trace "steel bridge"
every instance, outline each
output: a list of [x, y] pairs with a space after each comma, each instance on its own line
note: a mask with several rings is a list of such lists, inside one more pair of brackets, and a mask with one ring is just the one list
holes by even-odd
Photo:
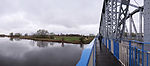
[[[150, 55], [149, 57], [150, 51], [150, 27], [149, 29], [150, 23], [150, 0], [144, 0], [144, 5], [142, 6], [136, 5], [131, 3], [131, 0], [104, 0], [103, 2], [103, 6], [101, 14], [100, 24], [99, 28], [99, 32], [97, 35], [89, 45], [83, 50], [80, 60], [76, 66], [150, 66]], [[138, 18], [135, 18], [135, 16], [137, 17], [136, 13], [137, 15], [138, 13]], [[99, 40], [99, 37], [103, 37], [103, 38]], [[135, 0], [134, 0], [135, 2], [137, 1]], [[132, 8], [134, 9], [129, 9]], [[100, 47], [101, 44], [101, 48]]]

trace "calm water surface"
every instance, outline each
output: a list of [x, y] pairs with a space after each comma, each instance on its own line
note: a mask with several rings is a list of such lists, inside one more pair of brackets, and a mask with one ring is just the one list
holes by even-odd
[[82, 51], [85, 46], [86, 45], [82, 45], [78, 44], [79, 45], [74, 44], [70, 44], [66, 43], [62, 44], [63, 43], [46, 42], [39, 41], [25, 40], [14, 39], [4, 38], [0, 38], [0, 66], [75, 66], [75, 64], [79, 61]]

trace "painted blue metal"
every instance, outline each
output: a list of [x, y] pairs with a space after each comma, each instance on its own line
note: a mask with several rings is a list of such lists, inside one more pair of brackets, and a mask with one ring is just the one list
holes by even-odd
[[[134, 48], [136, 48], [137, 49], [137, 55], [135, 51], [135, 55], [134, 56], [135, 56], [134, 61], [136, 62], [134, 64], [137, 64], [137, 66], [140, 66], [140, 63], [142, 66], [150, 66], [148, 65], [148, 60], [149, 58], [147, 57], [149, 53], [149, 51], [146, 50], [144, 50], [144, 46], [145, 44], [150, 44], [150, 42], [140, 42], [141, 41], [131, 40], [131, 42], [133, 42], [133, 43], [141, 44], [142, 46], [141, 49], [137, 48], [135, 45]], [[130, 58], [130, 55], [132, 55], [132, 54], [130, 54], [130, 48], [133, 45], [129, 46], [129, 58]], [[132, 58], [131, 59], [129, 59], [129, 66], [131, 65], [131, 66], [133, 66], [133, 65], [131, 65], [132, 63], [130, 63], [130, 61], [132, 61]], [[145, 56], [145, 60], [144, 60], [144, 56]], [[146, 64], [144, 62], [146, 62]], [[142, 55], [140, 56], [140, 55]], [[136, 58], [136, 57], [138, 57]], [[140, 60], [141, 59], [141, 61]], [[138, 60], [136, 61], [136, 60]], [[130, 42], [129, 43], [130, 43]], [[141, 54], [140, 54], [141, 53]], [[136, 66], [136, 65], [135, 66]]]
[[107, 37], [105, 41], [106, 41], [106, 49], [107, 47]]
[[116, 58], [116, 49], [115, 45], [115, 43], [116, 45], [115, 40], [113, 40], [114, 51], [114, 55]]
[[[95, 45], [94, 46], [95, 42], [95, 39], [97, 38], [93, 39], [91, 43], [82, 51], [82, 53], [81, 57], [79, 61], [76, 65], [77, 66], [88, 66], [89, 61], [93, 50]], [[94, 62], [96, 59], [93, 59]], [[94, 53], [96, 50], [93, 52]], [[95, 61], [94, 64], [95, 66]], [[94, 56], [94, 55], [93, 54], [93, 56]]]
[[129, 66], [131, 66], [131, 41], [129, 41]]
[[96, 40], [94, 41], [94, 45], [93, 48], [94, 46], [93, 51], [93, 66], [97, 65], [95, 64], [96, 60]]
[[109, 51], [111, 51], [111, 40], [109, 38]]
[[102, 40], [102, 44], [104, 44], [104, 37]]
[[142, 44], [142, 66], [144, 66], [144, 44]]
[[[129, 60], [128, 58], [129, 62], [128, 60], [129, 64], [129, 66], [140, 66], [141, 63], [143, 65], [141, 66], [145, 66], [144, 65], [144, 62], [147, 62], [147, 64], [145, 64], [145, 65], [149, 66], [148, 63], [148, 56], [149, 52], [145, 50], [144, 49], [144, 44], [148, 44], [148, 42], [143, 42], [132, 40], [128, 41], [124, 41], [126, 42], [129, 42], [129, 52], [128, 56]], [[91, 54], [93, 53], [93, 66], [97, 65], [95, 64], [96, 60], [96, 53], [95, 55], [96, 51], [96, 42], [95, 41], [96, 37], [89, 45], [88, 47], [83, 50], [81, 58], [77, 65], [78, 66], [87, 66], [88, 65]], [[119, 46], [119, 42], [117, 40], [113, 39], [113, 45], [112, 43], [113, 47], [112, 49], [111, 46], [111, 40], [106, 38], [104, 38], [103, 37], [102, 42], [109, 50], [110, 51], [113, 49], [114, 56], [119, 60], [119, 48], [122, 48], [120, 47]], [[134, 43], [141, 44], [142, 46], [142, 48], [139, 48], [134, 45], [132, 45], [132, 41]], [[146, 52], [146, 60], [144, 60], [144, 55]], [[107, 41], [108, 39], [108, 43]], [[108, 48], [107, 46], [108, 44]], [[141, 60], [143, 61], [140, 61]]]
[[148, 51], [147, 53], [147, 66], [148, 66]]
[[92, 66], [96, 66], [96, 45], [95, 43], [94, 46], [95, 44], [94, 48], [95, 50], [93, 51], [94, 53], [93, 57], [94, 56], [93, 64], [95, 65]]
[[136, 47], [134, 48], [135, 50], [134, 54], [135, 52], [135, 61], [134, 59], [135, 63], [135, 66], [137, 66], [137, 48]]
[[133, 54], [133, 47], [131, 45], [131, 66], [134, 66], [133, 61], [134, 61]]
[[[95, 54], [94, 53], [96, 51], [93, 51], [93, 56], [92, 55], [93, 59], [93, 66], [95, 66], [95, 62], [94, 64], [95, 60], [94, 62], [95, 58], [94, 59]], [[93, 45], [93, 47], [94, 47], [94, 46]], [[93, 50], [94, 50], [94, 49], [93, 48]]]
[[[144, 44], [150, 44], [149, 42], [140, 42], [140, 41], [135, 41], [135, 40], [133, 41], [133, 40], [132, 41], [129, 41], [129, 66], [140, 66], [140, 64], [143, 66], [144, 66], [144, 63], [146, 66], [149, 66], [148, 63], [149, 60], [148, 60], [149, 58], [148, 58], [149, 51], [146, 50], [144, 50]], [[131, 45], [131, 42], [137, 43], [137, 44], [141, 44], [142, 45], [142, 48], [140, 49], [135, 46], [133, 46]], [[132, 57], [131, 56], [132, 56], [132, 50], [131, 47], [134, 47], [135, 49], [134, 51], [135, 51], [135, 55], [134, 55], [135, 58], [133, 58], [133, 60], [132, 60]], [[146, 55], [146, 60], [144, 60], [144, 54]], [[133, 65], [132, 61], [134, 60], [135, 62], [134, 62], [134, 65]], [[143, 60], [140, 62], [140, 59]], [[146, 62], [146, 64], [144, 62]], [[131, 51], [131, 54], [130, 54]], [[140, 55], [142, 55], [140, 56]], [[141, 53], [141, 54], [140, 53]]]
[[119, 41], [117, 41], [116, 45], [117, 51], [116, 49], [117, 53], [117, 58], [119, 61]]
[[138, 66], [140, 66], [140, 49], [138, 49]]
[[115, 40], [113, 40], [114, 48], [114, 55], [119, 61], [119, 42]]

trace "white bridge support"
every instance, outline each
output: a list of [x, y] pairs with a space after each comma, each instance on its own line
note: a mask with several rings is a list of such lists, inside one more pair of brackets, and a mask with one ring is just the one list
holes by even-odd
[[[150, 42], [150, 0], [145, 0], [144, 3], [144, 42]], [[150, 52], [150, 45], [145, 45], [145, 50], [149, 50]]]
[[144, 0], [144, 41], [146, 42], [150, 42], [150, 0]]
[[[144, 0], [144, 41], [146, 42], [150, 42], [150, 0]], [[145, 44], [144, 46], [144, 50], [149, 50], [150, 52], [150, 44]], [[146, 58], [144, 58], [145, 60], [143, 61], [146, 61]], [[148, 58], [150, 58], [150, 53], [149, 56]], [[146, 65], [146, 62], [143, 63]], [[150, 60], [148, 63], [150, 64]]]

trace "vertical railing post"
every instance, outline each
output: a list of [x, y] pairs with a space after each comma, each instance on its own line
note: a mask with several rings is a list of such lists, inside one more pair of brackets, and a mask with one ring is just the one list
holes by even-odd
[[[95, 63], [95, 66], [96, 66], [96, 50], [97, 46], [96, 48], [97, 44], [96, 42], [95, 47], [95, 61], [94, 59]], [[102, 39], [101, 40], [102, 42]]]
[[117, 56], [118, 61], [119, 59], [119, 41], [116, 41], [116, 46]]
[[135, 46], [135, 66], [137, 66], [137, 50]]
[[111, 40], [109, 38], [109, 51], [111, 51]]
[[131, 41], [129, 41], [129, 66], [131, 66]]
[[133, 54], [133, 46], [131, 46], [131, 66], [134, 66], [134, 62], [132, 61], [134, 61]]
[[93, 47], [93, 51], [92, 49], [93, 53], [93, 66], [95, 66], [96, 58], [96, 43], [97, 45], [96, 40], [98, 39], [95, 39]]
[[148, 51], [147, 53], [147, 66], [148, 66]]
[[144, 44], [142, 42], [142, 66], [144, 66]]
[[119, 42], [117, 40], [113, 40], [114, 48], [114, 55], [119, 61]]
[[93, 64], [93, 66], [94, 66], [94, 51], [94, 47], [96, 40], [95, 38], [94, 42], [94, 46], [93, 44], [92, 50], [92, 54], [91, 55], [93, 54], [92, 58], [93, 58], [92, 60]]
[[[93, 66], [94, 66], [94, 45], [92, 49], [93, 53], [92, 51], [93, 55], [93, 60], [92, 58], [93, 62]], [[95, 43], [95, 42], [94, 41], [94, 43]]]
[[107, 47], [107, 37], [106, 39], [106, 49]]
[[102, 44], [104, 44], [104, 37], [102, 40]]
[[138, 61], [137, 66], [140, 66], [140, 49], [138, 49]]
[[[94, 66], [96, 66], [96, 51], [97, 41], [95, 44], [95, 50], [94, 61]], [[97, 38], [97, 40], [98, 40], [98, 39]]]
[[116, 44], [114, 39], [113, 39], [114, 51], [114, 55], [116, 58], [116, 48], [115, 44]]

